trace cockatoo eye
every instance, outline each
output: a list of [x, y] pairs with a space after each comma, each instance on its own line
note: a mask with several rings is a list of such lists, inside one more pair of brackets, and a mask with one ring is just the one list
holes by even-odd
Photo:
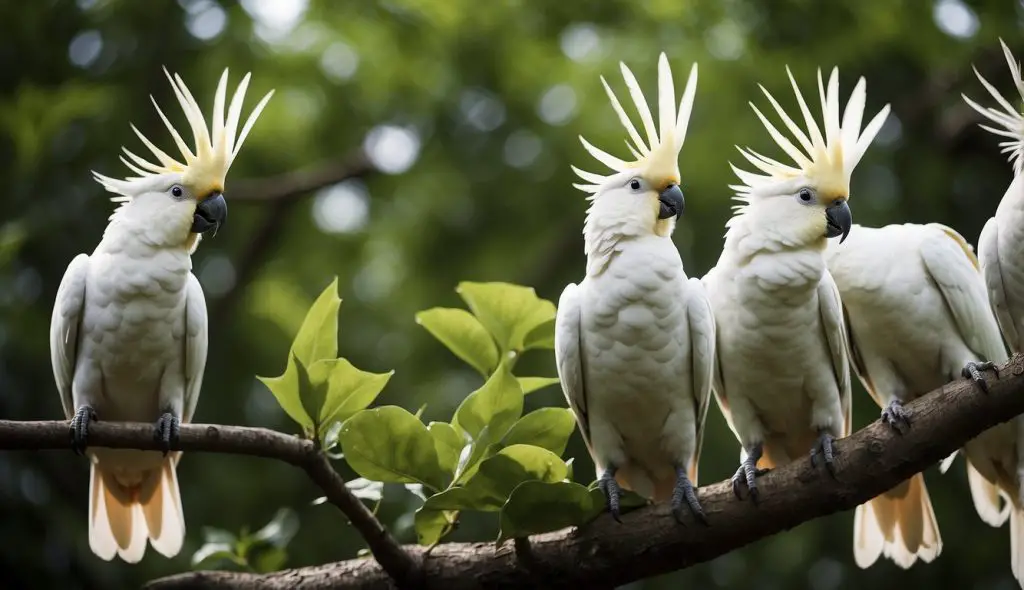
[[635, 179], [630, 180], [629, 185], [629, 186], [632, 190], [637, 191], [641, 189], [641, 182], [637, 179], [633, 178]]
[[180, 186], [176, 185], [171, 188], [171, 193], [173, 197], [178, 198], [182, 197], [184, 193], [183, 188]]
[[812, 190], [808, 188], [801, 188], [797, 194], [797, 200], [803, 204], [810, 204], [814, 198], [814, 194]]

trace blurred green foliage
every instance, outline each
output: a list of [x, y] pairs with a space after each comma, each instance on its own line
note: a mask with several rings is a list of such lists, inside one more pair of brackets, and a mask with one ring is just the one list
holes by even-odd
[[[853, 176], [851, 207], [857, 223], [938, 222], [952, 226], [973, 243], [1011, 179], [1010, 167], [960, 96], [984, 97], [971, 65], [1008, 94], [1013, 86], [996, 38], [1024, 58], [1022, 4], [1012, 0], [864, 0], [860, 2], [644, 0], [494, 0], [352, 0], [160, 0], [43, 0], [0, 3], [0, 166], [5, 174], [0, 217], [0, 418], [50, 419], [61, 415], [49, 361], [47, 334], [53, 295], [69, 260], [98, 243], [112, 206], [89, 173], [123, 174], [118, 149], [138, 147], [130, 122], [163, 147], [171, 144], [148, 96], [158, 101], [175, 123], [181, 120], [161, 66], [179, 73], [207, 109], [221, 70], [230, 66], [232, 80], [252, 70], [251, 96], [278, 89], [228, 174], [230, 221], [193, 256], [211, 312], [210, 353], [196, 420], [294, 430], [293, 420], [257, 376], [287, 372], [291, 343], [328, 278], [338, 276], [338, 345], [356, 374], [392, 375], [373, 405], [406, 407], [437, 441], [453, 432], [428, 424], [452, 419], [467, 393], [481, 388], [500, 357], [475, 348], [482, 332], [463, 331], [470, 344], [439, 346], [420, 310], [433, 305], [462, 308], [454, 287], [463, 281], [529, 284], [543, 300], [555, 301], [565, 284], [583, 277], [582, 226], [586, 203], [568, 166], [590, 163], [576, 135], [614, 152], [625, 136], [599, 85], [602, 74], [618, 89], [617, 60], [628, 62], [645, 89], [654, 87], [657, 52], [666, 51], [676, 72], [701, 64], [695, 107], [680, 164], [688, 208], [674, 236], [690, 276], [702, 276], [717, 259], [729, 210], [735, 144], [778, 154], [746, 102], [762, 103], [758, 82], [792, 106], [785, 65], [806, 85], [820, 68], [839, 66], [843, 97], [862, 74], [868, 80], [868, 112], [891, 102], [894, 112]], [[310, 565], [354, 556], [363, 543], [334, 507], [313, 502], [321, 494], [299, 470], [265, 460], [187, 453], [178, 470], [189, 535], [181, 555], [169, 561], [150, 551], [138, 566], [97, 560], [86, 546], [87, 465], [70, 453], [0, 453], [0, 565], [4, 587], [130, 588], [147, 579], [188, 570], [191, 556], [204, 545], [203, 526], [234, 532], [269, 521], [283, 506], [293, 509], [301, 527], [288, 546], [286, 567]], [[973, 510], [962, 466], [947, 474], [925, 473], [946, 546], [938, 560], [903, 571], [883, 560], [864, 572], [852, 564], [852, 513], [817, 520], [694, 568], [635, 584], [646, 589], [689, 587], [830, 590], [938, 585], [1011, 590], [1008, 530], [984, 526]], [[380, 172], [284, 202], [246, 202], [243, 195], [280, 174], [336, 162], [363, 148]], [[371, 485], [338, 460], [343, 476], [381, 494], [377, 515], [404, 542], [416, 542], [417, 484]], [[739, 447], [716, 409], [709, 412], [700, 481], [724, 480], [734, 470]], [[447, 540], [494, 539], [495, 513], [464, 511]], [[516, 376], [553, 376], [553, 355], [536, 351], [517, 360]], [[573, 481], [588, 481], [593, 466], [579, 437], [573, 434], [562, 456], [573, 459]], [[524, 396], [523, 413], [565, 405], [556, 385]], [[878, 410], [857, 384], [854, 427], [876, 420]]]

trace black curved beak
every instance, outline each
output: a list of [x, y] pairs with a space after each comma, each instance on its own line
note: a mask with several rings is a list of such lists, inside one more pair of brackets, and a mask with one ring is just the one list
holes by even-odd
[[208, 197], [198, 203], [194, 216], [193, 224], [191, 228], [191, 232], [196, 233], [205, 233], [212, 230], [215, 236], [218, 230], [226, 222], [227, 208], [226, 201], [221, 193], [217, 192], [212, 194]]
[[827, 224], [825, 238], [830, 238], [841, 236], [840, 243], [844, 241], [850, 232], [852, 225], [852, 213], [845, 198], [835, 201], [831, 206], [827, 207], [825, 212]]
[[684, 196], [678, 185], [672, 184], [666, 187], [659, 195], [660, 208], [658, 219], [666, 219], [674, 216], [678, 219], [682, 215], [684, 208]]

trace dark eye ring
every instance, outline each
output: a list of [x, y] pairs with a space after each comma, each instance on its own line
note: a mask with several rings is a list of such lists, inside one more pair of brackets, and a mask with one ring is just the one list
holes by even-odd
[[799, 198], [804, 202], [808, 203], [812, 200], [813, 196], [810, 190], [806, 188], [802, 188], [799, 192]]
[[641, 188], [641, 184], [638, 179], [634, 179], [630, 181], [630, 188], [633, 190], [638, 190]]
[[183, 189], [179, 186], [173, 186], [171, 190], [171, 194], [175, 197], [181, 197], [183, 194]]

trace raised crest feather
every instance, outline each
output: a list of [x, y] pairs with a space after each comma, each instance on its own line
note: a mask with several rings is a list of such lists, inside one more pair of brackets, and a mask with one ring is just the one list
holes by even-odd
[[223, 191], [226, 174], [249, 132], [274, 92], [270, 91], [262, 98], [238, 131], [242, 106], [251, 73], [245, 75], [233, 95], [225, 117], [225, 102], [229, 69], [224, 70], [217, 87], [212, 115], [212, 129], [208, 129], [202, 110], [180, 76], [170, 74], [165, 67], [164, 72], [185, 115], [195, 143], [194, 150], [189, 147], [159, 106], [154, 98], [150, 97], [158, 114], [170, 133], [181, 155], [183, 162], [173, 158], [144, 136], [133, 123], [131, 128], [159, 163], [150, 162], [123, 147], [124, 155], [119, 158], [136, 175], [119, 180], [93, 172], [94, 178], [109, 191], [119, 196], [111, 198], [116, 202], [125, 202], [135, 195], [145, 191], [151, 177], [174, 173], [182, 174], [181, 182], [187, 186], [201, 199], [216, 191]]
[[849, 197], [850, 175], [881, 128], [890, 110], [888, 103], [877, 113], [862, 131], [861, 126], [866, 99], [866, 83], [863, 77], [858, 80], [847, 103], [845, 113], [840, 114], [838, 68], [833, 68], [826, 86], [819, 68], [817, 79], [824, 131], [819, 126], [807, 104], [788, 65], [786, 69], [807, 131], [800, 127], [763, 85], [759, 87], [795, 141], [788, 138], [751, 102], [751, 107], [774, 141], [793, 161], [795, 165], [788, 165], [763, 155], [749, 148], [737, 147], [743, 157], [762, 174], [757, 174], [731, 166], [742, 184], [730, 186], [741, 201], [748, 201], [762, 187], [796, 177], [806, 177], [815, 181], [819, 188]]
[[[1002, 108], [1002, 110], [990, 107], [983, 107], [966, 96], [962, 94], [963, 99], [976, 111], [999, 126], [998, 128], [982, 124], [978, 126], [997, 135], [1008, 139], [999, 143], [1002, 153], [1009, 153], [1009, 160], [1013, 165], [1015, 174], [1020, 174], [1024, 166], [1024, 115], [1012, 106], [1009, 101], [974, 68], [974, 72], [984, 87]], [[1021, 74], [1021, 66], [1014, 58], [1004, 41], [1000, 39], [1005, 58], [1010, 69], [1019, 97], [1024, 100], [1024, 81]]]
[[609, 177], [629, 169], [638, 169], [652, 178], [663, 178], [679, 183], [678, 157], [684, 143], [695, 95], [698, 69], [696, 62], [692, 65], [689, 77], [677, 110], [675, 91], [671, 70], [666, 53], [660, 53], [658, 65], [658, 123], [656, 127], [650, 108], [634, 75], [626, 65], [620, 62], [620, 69], [633, 103], [640, 117], [646, 140], [638, 130], [603, 76], [601, 81], [613, 108], [628, 135], [626, 143], [633, 160], [623, 160], [596, 147], [583, 137], [579, 138], [585, 150], [601, 163], [614, 172], [608, 175], [584, 171], [574, 166], [573, 170], [585, 183], [572, 185], [586, 193], [595, 194]]

